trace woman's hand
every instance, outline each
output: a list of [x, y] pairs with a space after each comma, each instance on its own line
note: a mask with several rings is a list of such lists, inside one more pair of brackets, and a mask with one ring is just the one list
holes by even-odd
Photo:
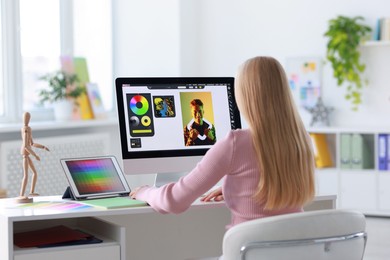
[[144, 185], [139, 187], [138, 187], [132, 190], [129, 195], [132, 199], [136, 199], [137, 194], [139, 190], [145, 187], [149, 187], [148, 185]]
[[216, 189], [207, 194], [203, 197], [202, 196], [201, 201], [206, 202], [213, 200], [216, 201], [223, 201], [224, 199], [224, 197], [222, 193], [222, 187], [220, 187]]

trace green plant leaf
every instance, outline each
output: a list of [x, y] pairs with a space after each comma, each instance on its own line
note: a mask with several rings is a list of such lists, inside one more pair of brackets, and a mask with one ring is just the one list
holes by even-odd
[[364, 18], [360, 16], [353, 17], [337, 16], [336, 18], [329, 20], [328, 30], [323, 35], [328, 38], [326, 56], [333, 69], [333, 75], [337, 82], [337, 86], [341, 86], [346, 82], [347, 86], [345, 98], [353, 104], [352, 110], [357, 109], [357, 105], [361, 104], [361, 88], [365, 85], [367, 85], [367, 80], [362, 80], [361, 74], [365, 71], [365, 64], [360, 62], [360, 53], [358, 48], [363, 39], [371, 32], [371, 28], [363, 24]]
[[71, 98], [71, 99], [75, 99], [84, 93], [86, 93], [85, 87], [79, 85], [79, 80], [76, 74], [69, 74], [64, 71], [60, 70], [50, 73], [46, 74], [40, 77], [39, 76], [39, 80], [45, 81], [49, 84], [46, 88], [39, 91], [38, 94], [40, 98], [40, 102], [43, 103], [48, 102], [52, 103], [59, 100]]

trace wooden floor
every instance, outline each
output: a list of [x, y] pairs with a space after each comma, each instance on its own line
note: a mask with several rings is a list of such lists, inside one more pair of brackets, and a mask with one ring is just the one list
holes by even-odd
[[366, 227], [368, 238], [364, 258], [364, 260], [390, 260], [390, 217], [386, 218], [378, 217], [372, 217], [366, 216]]

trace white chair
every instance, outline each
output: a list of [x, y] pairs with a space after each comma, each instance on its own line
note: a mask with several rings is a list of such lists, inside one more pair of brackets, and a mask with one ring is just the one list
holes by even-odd
[[361, 213], [354, 211], [332, 209], [334, 210], [322, 210], [290, 214], [275, 216], [249, 221], [235, 226], [228, 230], [224, 236], [223, 243], [223, 260], [236, 260], [240, 259], [251, 260], [259, 260], [263, 259], [272, 260], [286, 259], [291, 260], [361, 260], [363, 258], [367, 237], [365, 230], [366, 225], [365, 216]]

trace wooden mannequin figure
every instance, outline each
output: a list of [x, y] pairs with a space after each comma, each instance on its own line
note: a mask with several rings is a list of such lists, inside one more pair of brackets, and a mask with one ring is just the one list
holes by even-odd
[[31, 116], [29, 112], [24, 112], [23, 119], [24, 125], [21, 130], [22, 140], [23, 142], [21, 148], [21, 154], [23, 158], [23, 177], [21, 185], [20, 195], [17, 199], [17, 202], [22, 203], [26, 203], [31, 202], [34, 200], [25, 195], [25, 191], [28, 180], [28, 169], [30, 168], [33, 173], [32, 176], [31, 187], [29, 196], [37, 196], [40, 194], [35, 193], [35, 187], [37, 180], [37, 172], [33, 162], [30, 157], [30, 154], [34, 156], [36, 160], [40, 161], [40, 157], [33, 151], [32, 147], [43, 149], [49, 152], [49, 150], [46, 146], [33, 142], [32, 131], [29, 125], [30, 120]]

